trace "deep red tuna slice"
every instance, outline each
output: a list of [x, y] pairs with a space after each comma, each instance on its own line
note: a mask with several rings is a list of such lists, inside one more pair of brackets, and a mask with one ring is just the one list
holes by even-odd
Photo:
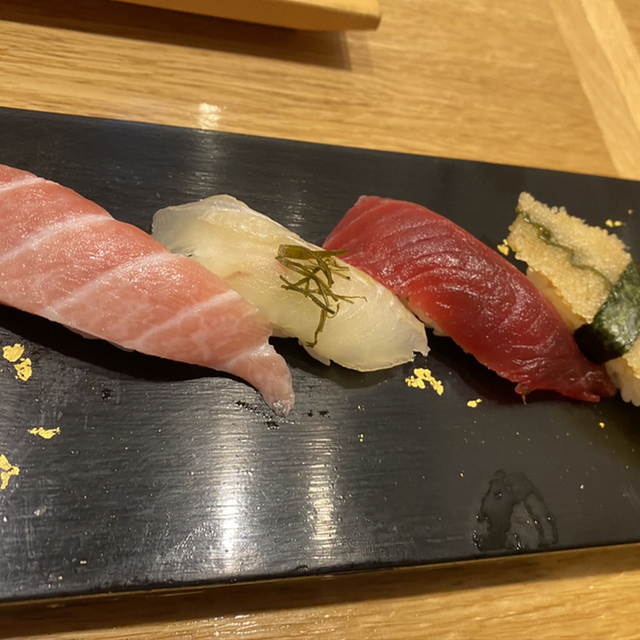
[[517, 383], [516, 391], [523, 395], [538, 389], [553, 390], [575, 399], [595, 401], [615, 394], [615, 389], [603, 368], [588, 361], [580, 351], [557, 311], [523, 274], [501, 256], [451, 221], [417, 204], [373, 197], [362, 197], [329, 235], [323, 247], [328, 250], [347, 250], [344, 260], [366, 272], [401, 297], [419, 314], [431, 319], [462, 348], [501, 376]]
[[0, 165], [0, 302], [63, 324], [72, 329], [142, 353], [220, 370], [247, 380], [260, 391], [269, 405], [280, 414], [287, 414], [294, 402], [290, 372], [284, 360], [268, 342], [271, 332], [270, 325], [256, 309], [226, 285], [224, 281], [194, 261], [171, 253], [152, 237], [136, 227], [115, 220], [105, 210], [69, 189], [19, 170]]

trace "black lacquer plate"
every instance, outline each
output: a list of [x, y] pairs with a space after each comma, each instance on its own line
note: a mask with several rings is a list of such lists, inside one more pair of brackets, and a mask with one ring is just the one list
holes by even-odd
[[[510, 384], [484, 369], [447, 339], [430, 337], [431, 356], [385, 372], [362, 374], [314, 362], [292, 341], [275, 341], [292, 370], [298, 405], [286, 421], [272, 415], [253, 388], [226, 375], [126, 352], [9, 308], [0, 308], [1, 346], [21, 344], [32, 363], [32, 378], [19, 380], [12, 362], [0, 359], [0, 457], [5, 488], [0, 491], [0, 601], [125, 590], [183, 586], [463, 560], [487, 556], [640, 541], [640, 410], [616, 398], [596, 404], [577, 403], [549, 393], [533, 393], [525, 406]], [[640, 184], [613, 179], [174, 128], [0, 109], [0, 161], [67, 185], [108, 209], [116, 218], [149, 230], [156, 209], [222, 192], [232, 194], [318, 244], [362, 193], [417, 201], [454, 220], [494, 248], [505, 238], [521, 190], [602, 226], [607, 218], [625, 223], [614, 230], [640, 256]], [[444, 394], [409, 387], [404, 379], [425, 365], [444, 386]], [[49, 441], [29, 432], [40, 427], [60, 430]], [[482, 399], [474, 409], [467, 401]]]

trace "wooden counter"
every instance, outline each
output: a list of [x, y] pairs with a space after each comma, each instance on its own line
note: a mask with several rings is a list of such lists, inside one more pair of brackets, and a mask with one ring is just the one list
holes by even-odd
[[[305, 33], [202, 17], [101, 0], [18, 0], [0, 6], [0, 106], [194, 127], [371, 148], [522, 165], [640, 179], [640, 5], [630, 0], [550, 0], [433, 2], [429, 0], [382, 0], [382, 22], [377, 32]], [[31, 603], [0, 608], [0, 638], [148, 639], [229, 637], [233, 634], [254, 638], [475, 638], [636, 638], [640, 608], [640, 546], [633, 545], [457, 565], [206, 589], [198, 592], [110, 596], [60, 603]]]

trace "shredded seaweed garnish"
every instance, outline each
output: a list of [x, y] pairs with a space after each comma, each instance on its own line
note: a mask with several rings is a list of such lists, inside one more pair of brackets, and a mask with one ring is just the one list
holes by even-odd
[[590, 271], [595, 274], [603, 280], [607, 290], [609, 293], [613, 289], [614, 285], [602, 272], [591, 266], [582, 262], [577, 252], [559, 242], [551, 231], [545, 226], [531, 219], [528, 213], [517, 206], [516, 213], [521, 216], [524, 221], [535, 228], [539, 239], [544, 243], [559, 249], [566, 253], [569, 261], [571, 265], [577, 268]]
[[282, 289], [299, 292], [320, 308], [320, 318], [314, 334], [314, 340], [307, 345], [312, 348], [317, 344], [318, 337], [324, 328], [328, 319], [335, 317], [340, 309], [340, 302], [347, 302], [352, 304], [355, 298], [366, 299], [361, 296], [348, 296], [335, 293], [332, 289], [336, 276], [348, 280], [348, 267], [340, 264], [336, 261], [335, 256], [345, 255], [346, 251], [336, 251], [314, 250], [298, 245], [284, 244], [279, 246], [276, 260], [291, 271], [300, 275], [299, 279], [291, 281], [281, 274]]

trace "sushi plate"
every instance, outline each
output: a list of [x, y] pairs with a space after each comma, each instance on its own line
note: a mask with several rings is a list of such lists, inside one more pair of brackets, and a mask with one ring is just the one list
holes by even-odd
[[[291, 367], [298, 404], [286, 420], [273, 416], [254, 389], [234, 378], [203, 369], [126, 352], [101, 341], [88, 340], [50, 322], [3, 306], [0, 310], [0, 548], [0, 601], [208, 584], [466, 560], [495, 556], [640, 541], [640, 410], [616, 398], [588, 405], [537, 391], [524, 404], [510, 384], [488, 371], [447, 339], [430, 336], [431, 355], [386, 371], [364, 374], [314, 362], [294, 341], [274, 341]], [[108, 209], [116, 218], [149, 230], [153, 213], [160, 207], [229, 192], [318, 245], [362, 193], [420, 202], [453, 220], [494, 248], [504, 240], [522, 189], [548, 204], [561, 204], [590, 223], [620, 222], [613, 230], [640, 256], [640, 183], [508, 166], [344, 148], [221, 133], [0, 109], [0, 163], [22, 168], [69, 186]], [[427, 382], [422, 389], [407, 382], [426, 367], [444, 387], [440, 396]]]

